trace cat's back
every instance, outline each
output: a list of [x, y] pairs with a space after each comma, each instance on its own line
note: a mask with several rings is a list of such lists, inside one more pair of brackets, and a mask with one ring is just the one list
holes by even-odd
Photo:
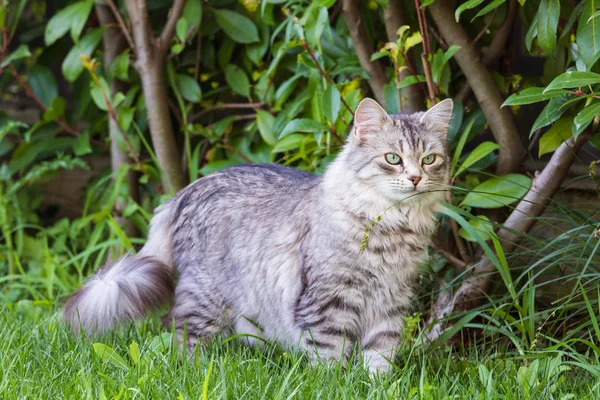
[[213, 218], [234, 217], [241, 213], [247, 216], [251, 215], [289, 211], [290, 207], [296, 207], [298, 202], [310, 199], [321, 178], [304, 171], [275, 164], [254, 164], [229, 167], [211, 174], [199, 179], [180, 191], [170, 202], [170, 207], [174, 209], [174, 214], [178, 220], [186, 220], [197, 219], [201, 214], [206, 218]]

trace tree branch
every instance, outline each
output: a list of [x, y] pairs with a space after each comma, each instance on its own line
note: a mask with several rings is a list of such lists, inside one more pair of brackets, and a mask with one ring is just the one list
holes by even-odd
[[[119, 20], [120, 30], [112, 27], [107, 28], [103, 34], [104, 58], [105, 71], [109, 67], [117, 56], [127, 48], [127, 41], [134, 51], [132, 39], [129, 37], [121, 17], [119, 13], [110, 7], [112, 0], [106, 0], [109, 6], [96, 4], [95, 9], [100, 23], [105, 26], [114, 26], [115, 19]], [[116, 118], [109, 118], [109, 126], [111, 165], [114, 177], [123, 165], [132, 164], [128, 155], [119, 145], [118, 139], [119, 135], [123, 134], [125, 142], [130, 145]], [[131, 220], [121, 217], [127, 204], [121, 200], [117, 200], [114, 206], [117, 212], [117, 216], [115, 219], [120, 226], [122, 226], [127, 236], [131, 237], [139, 235], [137, 227]], [[134, 170], [130, 168], [127, 173], [126, 177], [129, 197], [139, 203], [139, 196], [138, 173]], [[118, 92], [126, 93], [128, 84], [115, 78], [110, 83], [111, 99]]]
[[466, 77], [483, 111], [497, 143], [501, 146], [496, 172], [498, 174], [513, 172], [519, 169], [525, 151], [511, 114], [508, 108], [501, 108], [503, 100], [495, 85], [490, 73], [482, 62], [476, 48], [461, 26], [454, 18], [454, 9], [450, 0], [439, 0], [429, 5], [428, 9], [446, 43], [450, 46], [457, 45], [461, 47], [455, 58]]
[[181, 15], [185, 5], [185, 0], [174, 0], [172, 9], [164, 28], [160, 36], [157, 41], [157, 45], [159, 49], [159, 52], [164, 54], [167, 50], [172, 39], [176, 28], [176, 25]]
[[[561, 185], [576, 157], [577, 153], [590, 136], [590, 131], [585, 131], [576, 140], [572, 138], [563, 143], [554, 153], [551, 159], [541, 173], [535, 175], [531, 188], [511, 213], [501, 229], [497, 233], [505, 253], [509, 253], [514, 250], [522, 234], [529, 232], [536, 222], [536, 218], [542, 214]], [[494, 278], [495, 267], [489, 259], [484, 256], [473, 268], [467, 277], [449, 301], [445, 299], [436, 301], [432, 308], [427, 324], [431, 326], [431, 330], [427, 336], [429, 340], [436, 340], [442, 332], [441, 322], [437, 320], [450, 314], [469, 310], [481, 304]]]
[[[407, 25], [405, 14], [401, 0], [388, 0], [388, 5], [384, 10], [384, 19], [388, 40], [395, 43], [398, 39], [397, 31], [402, 26]], [[414, 84], [398, 90], [401, 100], [403, 92], [406, 101], [402, 105], [402, 111], [411, 113], [423, 110], [425, 105], [424, 100], [423, 93], [418, 84]], [[398, 75], [398, 80], [401, 81], [411, 75], [412, 66], [414, 65], [414, 57], [409, 53], [405, 56], [405, 61], [409, 66], [409, 70], [403, 69]]]
[[[167, 191], [176, 192], [185, 186], [187, 180], [181, 168], [181, 162], [168, 106], [166, 86], [164, 79], [164, 73], [165, 57], [158, 47], [149, 21], [146, 0], [125, 0], [131, 22], [136, 49], [136, 68], [140, 75], [147, 110], [148, 120], [152, 141], [161, 170], [162, 183]], [[174, 17], [176, 10], [170, 16]]]
[[359, 2], [356, 0], [342, 0], [342, 13], [354, 45], [357, 56], [363, 69], [369, 74], [371, 79], [368, 82], [375, 97], [379, 103], [385, 106], [384, 90], [384, 86], [388, 81], [383, 68], [379, 62], [369, 60], [374, 52], [374, 48], [369, 39], [367, 31], [361, 19], [360, 14]]
[[[113, 0], [104, 0], [108, 6], [111, 10], [114, 18], [110, 18], [111, 23], [114, 23], [115, 18], [118, 23], [123, 34], [127, 41], [130, 48], [135, 52], [135, 46], [130, 33], [125, 24], [121, 14], [115, 4]], [[100, 23], [103, 25], [108, 25], [108, 22], [104, 23], [101, 19]], [[107, 17], [103, 20], [109, 21]], [[96, 8], [96, 9], [98, 13], [98, 8]]]
[[[494, 36], [482, 60], [483, 64], [487, 67], [491, 66], [505, 51], [506, 44], [512, 32], [512, 28], [517, 15], [517, 0], [508, 0], [508, 10], [503, 24], [494, 34]], [[456, 98], [464, 102], [470, 94], [470, 86], [468, 82], [466, 82], [459, 91]]]

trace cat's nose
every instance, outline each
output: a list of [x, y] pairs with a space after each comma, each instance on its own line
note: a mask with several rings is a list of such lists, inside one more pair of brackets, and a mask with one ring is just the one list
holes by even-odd
[[408, 177], [408, 180], [412, 181], [413, 185], [416, 187], [422, 178], [419, 176], [412, 176]]

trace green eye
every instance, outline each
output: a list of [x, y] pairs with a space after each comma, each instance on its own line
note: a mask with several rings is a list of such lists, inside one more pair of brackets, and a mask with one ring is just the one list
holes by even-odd
[[402, 161], [401, 157], [398, 155], [394, 153], [387, 153], [386, 155], [385, 153], [385, 158], [388, 163], [394, 165], [400, 164]]
[[432, 164], [435, 160], [436, 159], [436, 155], [435, 154], [431, 154], [426, 156], [422, 159], [422, 163], [428, 165]]

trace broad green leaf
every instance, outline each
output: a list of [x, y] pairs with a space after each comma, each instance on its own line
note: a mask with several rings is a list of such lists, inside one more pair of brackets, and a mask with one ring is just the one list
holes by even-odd
[[593, 66], [600, 56], [600, 19], [590, 17], [600, 8], [600, 0], [585, 0], [585, 5], [579, 18], [578, 27], [576, 34], [576, 41], [580, 55], [588, 69], [589, 70]]
[[129, 67], [129, 49], [127, 49], [114, 59], [112, 63], [109, 67], [109, 77], [116, 78], [126, 81], [129, 79], [128, 73]]
[[482, 0], [470, 0], [465, 2], [458, 7], [455, 12], [455, 16], [456, 22], [459, 22], [461, 14], [466, 10], [471, 9], [476, 7], [484, 1]]
[[446, 63], [461, 49], [461, 47], [457, 45], [453, 45], [449, 47], [444, 54], [443, 58], [443, 62]]
[[513, 94], [506, 99], [502, 106], [524, 105], [543, 101], [548, 100], [570, 92], [563, 90], [552, 90], [550, 91], [546, 88], [535, 87], [531, 87], [523, 90], [518, 93]]
[[275, 146], [277, 139], [274, 132], [274, 127], [275, 117], [267, 111], [262, 110], [258, 110], [257, 113], [257, 119], [256, 119], [259, 132], [264, 141], [271, 146]]
[[147, 349], [152, 352], [155, 353], [163, 352], [171, 348], [173, 341], [173, 333], [168, 332], [164, 332], [154, 337], [148, 346]]
[[116, 350], [102, 343], [94, 343], [93, 346], [95, 353], [104, 361], [110, 362], [112, 364], [122, 369], [129, 370], [129, 366], [125, 360], [118, 354]]
[[472, 18], [471, 22], [472, 22], [479, 17], [483, 16], [489, 13], [497, 8], [506, 2], [506, 0], [494, 0], [483, 8]]
[[117, 121], [123, 132], [128, 132], [132, 122], [133, 122], [135, 112], [135, 108], [131, 107], [122, 107], [124, 106], [118, 108]]
[[489, 179], [476, 187], [470, 191], [462, 202], [460, 206], [466, 206], [482, 208], [499, 208], [515, 202], [521, 198], [530, 188], [532, 181], [529, 177], [519, 174], [507, 174]]
[[77, 138], [74, 143], [73, 148], [75, 155], [80, 156], [91, 153], [92, 149], [90, 145], [90, 140], [89, 131], [86, 131], [80, 134]]
[[482, 159], [495, 150], [499, 149], [501, 146], [496, 143], [492, 142], [483, 142], [476, 147], [465, 159], [462, 164], [454, 175], [454, 179], [458, 176], [464, 171], [477, 162]]
[[525, 43], [527, 50], [528, 48], [529, 53], [532, 53], [532, 49], [533, 41], [534, 37], [536, 37], [538, 33], [538, 22], [537, 18], [534, 18], [531, 23], [525, 36]]
[[64, 114], [66, 107], [65, 101], [63, 97], [58, 96], [52, 100], [50, 107], [46, 110], [43, 116], [43, 120], [47, 122], [55, 120], [61, 118]]
[[130, 350], [130, 356], [135, 365], [139, 365], [141, 354], [140, 349], [136, 341], [132, 341], [129, 348]]
[[539, 139], [539, 156], [552, 152], [558, 148], [562, 142], [572, 137], [572, 127], [573, 117], [562, 117], [556, 121], [544, 135]]
[[598, 17], [599, 15], [600, 17], [600, 11], [597, 11], [595, 12], [589, 17], [587, 21], [588, 23], [593, 19]]
[[32, 66], [28, 74], [28, 83], [32, 91], [42, 102], [46, 107], [50, 107], [52, 100], [58, 96], [58, 89], [56, 80], [53, 73], [46, 67], [41, 65], [35, 64], [37, 65]]
[[398, 82], [397, 87], [398, 89], [403, 88], [407, 86], [421, 82], [421, 83], [426, 82], [426, 80], [425, 76], [421, 75], [413, 76], [415, 75], [410, 75], [403, 79], [403, 80]]
[[186, 19], [182, 17], [177, 21], [176, 28], [176, 36], [181, 42], [185, 42], [187, 38], [188, 28], [188, 23]]
[[327, 88], [324, 93], [323, 103], [323, 107], [325, 118], [332, 123], [336, 121], [341, 107], [341, 98], [340, 93], [336, 86], [331, 83]]
[[[494, 233], [494, 229], [492, 224], [488, 217], [481, 215], [471, 219], [470, 218], [469, 223], [473, 228], [480, 236], [485, 241], [489, 240]], [[470, 241], [477, 242], [477, 238], [476, 238], [468, 231], [464, 228], [459, 229], [459, 235], [466, 240]]]
[[552, 123], [558, 119], [563, 113], [569, 109], [568, 105], [564, 107], [562, 106], [574, 96], [568, 95], [562, 95], [551, 99], [539, 115], [533, 125], [530, 133], [530, 137], [535, 131]]
[[422, 38], [420, 32], [415, 32], [405, 38], [404, 47], [404, 51], [407, 52], [413, 47], [421, 43], [422, 43]]
[[319, 122], [310, 119], [303, 118], [299, 119], [295, 119], [289, 122], [283, 129], [279, 136], [280, 139], [286, 136], [296, 132], [317, 132], [322, 131], [326, 129], [325, 125]]
[[245, 50], [248, 57], [255, 65], [259, 65], [263, 62], [263, 58], [269, 48], [269, 26], [265, 24], [261, 24], [259, 27], [260, 33], [260, 42], [256, 43], [249, 44], [245, 46]]
[[463, 131], [453, 155], [452, 159], [451, 168], [451, 174], [456, 169], [459, 160], [462, 154], [462, 151], [467, 140], [474, 125], [476, 121], [476, 118], [471, 118], [471, 119]]
[[202, 16], [202, 2], [195, 0], [187, 0], [182, 13], [182, 17], [186, 20], [190, 28], [195, 28], [199, 26], [201, 22]]
[[48, 22], [45, 29], [44, 38], [46, 46], [50, 46], [57, 40], [66, 34], [67, 31], [71, 30], [71, 35], [74, 41], [77, 41], [91, 10], [93, 4], [93, 0], [83, 0], [75, 3], [61, 10], [52, 17]]
[[393, 82], [390, 82], [384, 85], [384, 94], [385, 106], [388, 112], [393, 113], [400, 113], [400, 101], [399, 90]]
[[600, 114], [600, 102], [595, 102], [587, 106], [577, 114], [573, 121], [578, 132], [582, 126], [589, 122], [595, 117]]
[[240, 68], [237, 65], [229, 64], [225, 68], [225, 79], [230, 88], [236, 93], [246, 97], [250, 96], [250, 83], [248, 78], [245, 72]]
[[198, 83], [191, 77], [187, 75], [183, 74], [175, 74], [175, 83], [179, 92], [183, 98], [191, 102], [195, 103], [199, 103], [202, 99], [202, 94], [201, 89]]
[[541, 0], [540, 6], [538, 10], [537, 17], [538, 22], [537, 26], [538, 40], [541, 47], [546, 54], [553, 54], [556, 46], [557, 38], [557, 29], [560, 12], [560, 0]]
[[104, 111], [108, 111], [108, 106], [107, 101], [110, 102], [110, 87], [106, 81], [103, 77], [99, 77], [99, 81], [102, 89], [95, 84], [95, 82], [90, 82], [90, 94], [94, 102], [99, 109]]
[[600, 74], [595, 73], [591, 72], [575, 71], [570, 71], [562, 74], [557, 77], [548, 85], [544, 91], [546, 93], [558, 89], [572, 88], [585, 87], [589, 85], [593, 85], [600, 82]]
[[258, 31], [254, 23], [248, 18], [236, 12], [225, 9], [214, 9], [213, 12], [214, 12], [217, 24], [221, 27], [230, 38], [239, 43], [254, 43], [259, 41]]
[[300, 147], [301, 143], [308, 137], [306, 135], [298, 133], [294, 134], [291, 134], [279, 140], [275, 146], [272, 151], [273, 153], [286, 152], [284, 151], [294, 150]]
[[0, 65], [0, 69], [5, 67], [9, 65], [8, 64], [16, 60], [23, 58], [30, 57], [31, 55], [27, 45], [25, 44], [21, 44], [15, 51], [11, 53], [6, 57], [4, 59]]
[[104, 31], [104, 27], [100, 27], [92, 30], [77, 43], [69, 52], [65, 58], [62, 65], [62, 71], [67, 81], [74, 82], [80, 75], [84, 68], [80, 58], [82, 56], [90, 56], [97, 46], [102, 38], [102, 35]]
[[87, 21], [93, 5], [95, 0], [86, 0], [78, 3], [79, 5], [74, 11], [72, 18], [70, 29], [71, 37], [76, 44]]

